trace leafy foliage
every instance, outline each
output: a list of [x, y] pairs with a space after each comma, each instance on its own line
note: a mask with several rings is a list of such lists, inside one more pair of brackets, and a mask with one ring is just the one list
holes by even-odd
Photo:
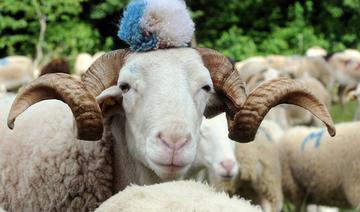
[[[330, 53], [348, 48], [360, 48], [360, 0], [329, 1], [299, 0], [280, 1], [250, 0], [229, 0], [225, 1], [207, 0], [188, 0], [187, 2], [197, 26], [196, 38], [199, 45], [214, 48], [222, 51], [227, 55], [239, 60], [255, 55], [278, 54], [303, 54], [307, 48], [316, 45], [326, 48]], [[35, 9], [34, 2], [38, 4], [41, 11], [47, 18], [47, 27], [43, 47], [46, 57], [43, 62], [54, 57], [65, 57], [72, 59], [81, 51], [92, 53], [127, 46], [116, 37], [117, 25], [123, 9], [129, 0], [65, 0], [61, 1], [51, 0], [27, 0], [17, 1], [15, 5], [13, 0], [1, 0], [0, 5], [0, 56], [19, 54], [35, 57], [35, 47], [38, 40], [40, 25]]]

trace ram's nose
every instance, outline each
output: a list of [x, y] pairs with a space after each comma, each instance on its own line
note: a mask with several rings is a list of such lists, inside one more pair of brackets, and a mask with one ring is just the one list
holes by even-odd
[[158, 140], [167, 148], [174, 151], [178, 151], [185, 147], [191, 140], [191, 136], [189, 131], [185, 130], [182, 130], [177, 132], [167, 131], [165, 130], [158, 133]]

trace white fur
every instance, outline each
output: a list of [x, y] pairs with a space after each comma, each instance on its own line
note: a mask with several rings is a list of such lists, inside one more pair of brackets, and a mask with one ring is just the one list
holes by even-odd
[[318, 206], [314, 205], [308, 205], [307, 208], [307, 212], [339, 212], [339, 209], [335, 207]]
[[77, 55], [75, 62], [75, 74], [80, 76], [91, 66], [92, 62], [92, 56], [90, 54], [86, 53], [79, 53], [81, 54]]
[[[171, 164], [171, 162], [184, 167], [180, 173], [184, 173], [187, 170], [194, 159], [199, 138], [199, 131], [203, 112], [208, 99], [208, 94], [200, 88], [207, 84], [212, 87], [211, 79], [208, 71], [202, 64], [200, 57], [193, 50], [185, 49], [177, 49], [179, 50], [157, 51], [150, 53], [137, 53], [130, 56], [120, 73], [118, 83], [119, 84], [127, 82], [132, 87], [127, 93], [123, 95], [123, 105], [126, 115], [125, 132], [129, 147], [130, 152], [158, 175], [162, 178], [168, 178], [173, 173], [162, 167], [158, 164]], [[190, 141], [179, 154], [174, 156], [157, 138], [157, 133], [171, 133], [185, 134], [190, 133]], [[156, 68], [156, 72], [152, 68]]]
[[33, 64], [32, 60], [29, 58], [25, 56], [10, 56], [5, 58], [8, 60], [8, 64], [0, 64], [0, 85], [4, 85], [6, 89], [13, 89], [25, 84], [31, 80], [34, 79]]
[[160, 40], [160, 45], [173, 46], [186, 46], [191, 40], [195, 30], [194, 24], [183, 0], [147, 0], [147, 6], [144, 12], [144, 15], [141, 21], [141, 24], [144, 30], [148, 32], [155, 32]]
[[248, 198], [257, 203], [261, 204], [263, 210], [267, 212], [274, 212], [282, 210], [283, 198], [281, 186], [281, 172], [278, 148], [278, 143], [277, 139], [282, 136], [283, 130], [273, 121], [263, 120], [259, 128], [254, 141], [250, 143], [236, 143], [236, 148], [235, 152], [240, 168], [238, 176], [233, 181], [229, 189], [232, 194], [235, 194], [245, 198]]
[[92, 56], [88, 53], [82, 53], [78, 54], [76, 58], [74, 67], [75, 71], [75, 75], [80, 76], [87, 71], [87, 70], [91, 65], [94, 61], [104, 54], [106, 52], [97, 52]]
[[[210, 94], [202, 89], [205, 84], [213, 88], [209, 72], [204, 66], [200, 56], [195, 49], [184, 48], [180, 49], [159, 50], [143, 53], [135, 53], [129, 56], [120, 72], [118, 85], [105, 90], [97, 99], [101, 100], [105, 96], [120, 99], [122, 94], [122, 104], [105, 114], [105, 131], [102, 141], [92, 142], [77, 140], [72, 129], [74, 122], [70, 109], [60, 101], [46, 101], [33, 105], [17, 118], [13, 132], [6, 127], [6, 119], [10, 106], [11, 101], [0, 101], [0, 111], [7, 111], [1, 114], [0, 137], [0, 205], [7, 209], [20, 210], [28, 206], [35, 210], [74, 209], [80, 208], [90, 210], [97, 204], [111, 195], [111, 191], [120, 191], [131, 183], [140, 184], [151, 184], [167, 180], [176, 179], [183, 175], [193, 162], [200, 137], [200, 127], [204, 110]], [[166, 138], [180, 138], [185, 137], [189, 140], [181, 149], [174, 151], [167, 147], [158, 136], [159, 132]], [[130, 86], [130, 90], [123, 94], [118, 86], [126, 81]], [[164, 165], [176, 164], [179, 168]], [[110, 140], [107, 134], [112, 135]]]
[[325, 56], [327, 55], [327, 51], [324, 49], [318, 46], [313, 46], [315, 47], [312, 47], [308, 49], [307, 48], [306, 55], [306, 56], [311, 57], [320, 57]]
[[306, 204], [317, 204], [333, 206], [343, 208], [349, 208], [358, 209], [360, 202], [359, 183], [360, 177], [359, 173], [360, 167], [359, 147], [358, 142], [360, 122], [349, 122], [335, 125], [337, 133], [335, 137], [331, 137], [325, 133], [318, 139], [318, 144], [316, 139], [304, 140], [313, 132], [318, 133], [324, 130], [323, 128], [295, 127], [285, 132], [281, 140], [280, 147], [282, 169], [283, 187], [284, 195], [296, 205], [297, 209], [301, 207], [306, 200]]
[[254, 212], [259, 212], [261, 211], [260, 207], [252, 205], [247, 201], [243, 199], [239, 199], [235, 197], [231, 198], [226, 194], [217, 192], [212, 188], [202, 183], [190, 181], [176, 181], [147, 186], [139, 186], [133, 185], [128, 187], [123, 191], [115, 195], [103, 203], [96, 211], [99, 212], [115, 212], [119, 211], [138, 212], [144, 211], [149, 212], [188, 211], [197, 211], [216, 212], [220, 211], [229, 212], [239, 211]]
[[[198, 151], [195, 162], [190, 173], [190, 177], [195, 178], [202, 180], [200, 176], [204, 173], [197, 171], [203, 171], [202, 168], [205, 168], [205, 176], [204, 176], [209, 183], [215, 183], [218, 181], [228, 181], [237, 175], [238, 171], [238, 164], [235, 157], [235, 142], [229, 139], [227, 135], [227, 130], [226, 119], [224, 114], [221, 114], [211, 119], [205, 119], [204, 117], [201, 127], [201, 139], [199, 144]], [[225, 162], [230, 161], [234, 164], [230, 172], [229, 172], [220, 164]]]

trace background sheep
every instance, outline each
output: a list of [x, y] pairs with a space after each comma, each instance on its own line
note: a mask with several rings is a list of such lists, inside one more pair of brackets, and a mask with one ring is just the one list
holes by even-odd
[[359, 82], [360, 78], [359, 69], [360, 71], [360, 54], [353, 51], [344, 51], [342, 52], [338, 52], [332, 55], [327, 58], [328, 63], [331, 67], [332, 73], [338, 85], [338, 93], [340, 104], [343, 105], [344, 101], [346, 86], [354, 87]]
[[70, 69], [68, 64], [65, 60], [61, 59], [54, 59], [43, 67], [40, 72], [39, 75], [40, 76], [47, 74], [54, 73], [63, 73], [70, 74]]
[[202, 181], [206, 181], [221, 190], [223, 188], [216, 185], [222, 182], [228, 182], [234, 178], [238, 171], [238, 165], [235, 156], [235, 142], [229, 139], [227, 135], [227, 130], [225, 114], [221, 114], [211, 119], [203, 119], [201, 126], [201, 136], [195, 161], [187, 177]]
[[11, 90], [16, 89], [22, 85], [28, 82], [34, 78], [33, 67], [33, 63], [31, 59], [27, 57], [23, 56], [7, 56], [9, 57], [1, 58], [0, 61], [0, 85], [5, 85], [6, 90]]
[[[313, 118], [311, 114], [307, 112], [302, 110], [301, 108], [297, 106], [289, 105], [286, 109], [286, 113], [288, 122], [290, 126], [300, 125], [315, 126], [319, 126], [322, 124], [317, 121], [317, 120]], [[313, 92], [315, 96], [321, 100], [327, 107], [328, 108], [330, 108], [331, 104], [331, 96], [328, 91], [318, 80], [314, 78], [309, 76], [308, 76], [303, 77], [298, 79], [306, 87], [311, 91]]]
[[207, 185], [198, 182], [188, 181], [176, 181], [152, 185], [150, 186], [142, 186], [132, 185], [105, 201], [96, 211], [99, 212], [108, 212], [127, 211], [131, 212], [136, 211], [161, 212], [176, 211], [199, 211], [216, 212], [221, 211], [228, 212], [237, 211], [258, 212], [263, 211], [257, 206], [251, 205], [248, 201], [234, 197], [230, 198], [227, 194], [215, 192], [215, 190]]
[[318, 46], [313, 46], [315, 47], [312, 47], [308, 49], [307, 50], [305, 54], [308, 57], [322, 57], [327, 55], [327, 51], [325, 49]]
[[278, 138], [282, 135], [282, 131], [276, 123], [264, 120], [260, 127], [255, 139], [253, 143], [241, 144], [237, 143], [236, 146], [235, 152], [239, 166], [239, 174], [233, 181], [231, 185], [231, 193], [252, 200], [256, 203], [261, 205], [264, 211], [281, 211], [283, 203], [283, 198], [281, 184], [281, 172], [279, 156], [276, 140]]
[[283, 189], [285, 196], [291, 200], [295, 205], [297, 211], [300, 211], [301, 206], [308, 203], [313, 204], [333, 206], [347, 208], [358, 208], [360, 203], [360, 181], [359, 172], [360, 174], [359, 145], [357, 144], [358, 132], [360, 125], [359, 121], [351, 123], [344, 123], [335, 125], [338, 133], [335, 138], [331, 138], [324, 134], [324, 129], [318, 128], [296, 127], [285, 132], [280, 144], [281, 159], [283, 176]]
[[75, 61], [75, 65], [74, 67], [75, 71], [75, 75], [81, 76], [91, 65], [93, 61], [91, 55], [87, 53], [81, 53], [76, 57]]
[[[232, 194], [249, 199], [262, 206], [264, 211], [280, 211], [282, 207], [281, 174], [279, 156], [277, 149], [276, 143], [282, 135], [282, 130], [276, 123], [264, 120], [260, 126], [254, 141], [250, 143], [244, 144], [237, 143], [227, 138], [226, 120], [225, 116], [219, 116], [202, 125], [202, 140], [201, 140], [198, 154], [206, 161], [211, 161], [206, 163], [209, 175], [213, 176], [210, 181], [218, 190], [224, 190]], [[225, 153], [218, 153], [214, 147], [216, 142], [224, 146], [225, 141], [229, 147], [234, 146], [227, 151], [227, 157], [236, 159], [239, 166], [236, 164], [237, 169], [235, 173], [239, 172], [236, 176], [227, 174], [234, 177], [227, 177], [226, 173], [229, 173], [231, 169], [224, 173], [219, 173], [220, 164], [218, 162], [213, 165], [212, 161], [216, 161], [216, 157], [222, 156], [224, 158]], [[224, 148], [219, 146], [218, 149], [223, 150]]]
[[360, 84], [357, 84], [357, 85], [354, 90], [349, 91], [349, 93], [347, 95], [347, 100], [345, 101], [349, 101], [355, 99], [357, 102], [356, 110], [354, 116], [354, 120], [360, 120]]
[[104, 54], [106, 53], [104, 52], [97, 52], [92, 56], [88, 53], [81, 53], [76, 57], [75, 62], [74, 68], [75, 70], [75, 75], [80, 76], [82, 76], [91, 65], [91, 64]]

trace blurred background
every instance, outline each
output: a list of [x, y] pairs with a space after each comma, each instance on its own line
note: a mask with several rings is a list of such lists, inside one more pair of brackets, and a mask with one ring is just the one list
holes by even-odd
[[[198, 45], [213, 48], [220, 50], [237, 61], [256, 55], [280, 54], [285, 55], [297, 54], [302, 56], [308, 48], [316, 45], [326, 49], [329, 53], [340, 51], [347, 48], [360, 49], [360, 0], [334, 0], [330, 1], [320, 0], [315, 1], [309, 0], [229, 0], [225, 1], [207, 0], [186, 1], [192, 13], [196, 26], [196, 41]], [[16, 0], [0, 0], [0, 57], [11, 55], [24, 55], [36, 59], [36, 47], [39, 42], [43, 52], [43, 56], [40, 60], [40, 65], [58, 57], [65, 57], [73, 63], [77, 54], [83, 52], [94, 53], [100, 51], [106, 51], [127, 46], [116, 37], [119, 19], [125, 6], [128, 1], [124, 0]]]
[[[213, 48], [223, 53], [236, 63], [236, 67], [240, 73], [246, 73], [247, 65], [255, 63], [280, 70], [281, 73], [293, 78], [301, 78], [305, 72], [320, 81], [325, 90], [329, 92], [328, 105], [335, 122], [350, 121], [354, 119], [360, 119], [360, 113], [356, 118], [357, 101], [349, 101], [360, 97], [360, 91], [354, 92], [360, 79], [360, 0], [270, 0], [228, 0], [224, 1], [214, 0], [188, 0], [187, 3], [196, 24], [196, 32], [192, 42], [193, 46]], [[0, 66], [10, 64], [12, 56], [19, 56], [17, 64], [30, 62], [28, 67], [19, 66], [17, 70], [24, 70], [21, 76], [25, 76], [26, 68], [30, 67], [31, 71], [43, 69], [45, 65], [54, 60], [59, 59], [66, 61], [66, 68], [72, 73], [79, 75], [103, 52], [128, 46], [117, 38], [118, 24], [123, 10], [128, 1], [122, 0], [0, 0], [0, 59]], [[17, 83], [18, 77], [9, 74], [9, 78], [0, 79], [0, 90], [16, 91], [23, 83], [35, 77], [21, 78], [21, 83]], [[322, 79], [322, 74], [312, 72], [313, 61], [306, 56], [320, 57], [324, 66], [331, 78], [330, 82]], [[272, 77], [263, 76], [262, 80], [257, 81], [258, 77], [249, 76], [243, 79], [250, 85]], [[313, 48], [322, 51], [317, 55], [309, 55], [308, 49]], [[293, 205], [286, 203], [283, 211], [294, 211]], [[258, 73], [274, 73], [269, 70], [259, 69]], [[347, 76], [346, 80], [337, 76], [340, 72]], [[79, 56], [88, 61], [81, 65]], [[281, 65], [276, 67], [279, 58]], [[14, 84], [9, 82], [15, 78]], [[347, 94], [352, 91], [352, 96]], [[332, 56], [338, 55], [331, 60]]]

